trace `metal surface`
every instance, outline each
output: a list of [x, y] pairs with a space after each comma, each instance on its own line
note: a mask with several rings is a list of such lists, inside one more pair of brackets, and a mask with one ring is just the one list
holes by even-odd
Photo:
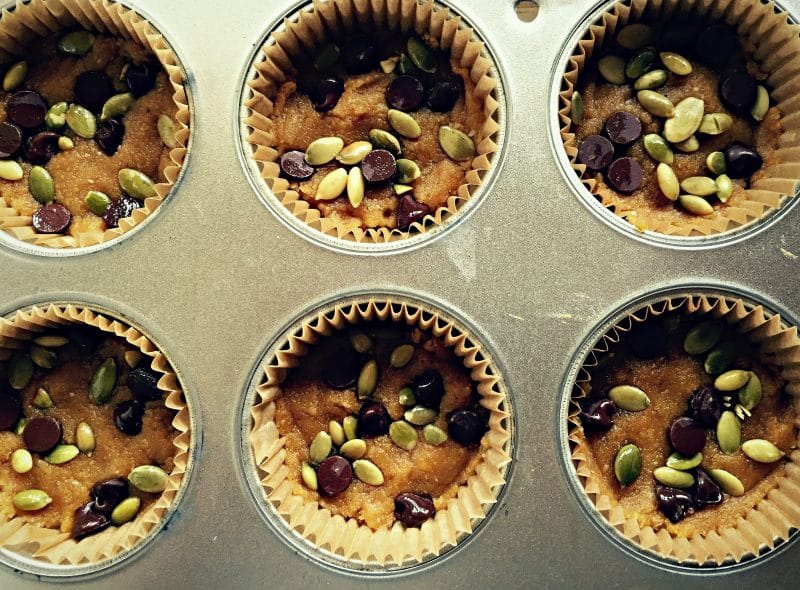
[[[732, 284], [764, 295], [771, 302], [800, 316], [800, 295], [796, 279], [800, 266], [800, 214], [797, 207], [748, 239], [705, 251], [680, 251], [638, 242], [610, 228], [583, 206], [562, 174], [549, 143], [549, 82], [562, 45], [593, 2], [573, 0], [542, 0], [538, 19], [524, 24], [514, 15], [513, 0], [452, 0], [489, 42], [505, 74], [507, 109], [506, 161], [490, 192], [470, 216], [440, 239], [416, 250], [388, 257], [356, 256], [332, 252], [296, 235], [264, 207], [248, 182], [238, 159], [238, 87], [248, 56], [273, 20], [296, 4], [289, 0], [237, 0], [224, 5], [208, 0], [136, 0], [174, 42], [194, 87], [194, 141], [182, 184], [141, 232], [106, 249], [83, 256], [53, 259], [0, 248], [0, 272], [4, 278], [0, 309], [9, 310], [36, 299], [75, 299], [92, 301], [142, 320], [174, 360], [203, 416], [203, 444], [188, 493], [168, 527], [134, 560], [104, 576], [73, 585], [88, 588], [335, 588], [622, 587], [675, 588], [786, 587], [800, 576], [800, 546], [796, 543], [743, 571], [699, 577], [669, 572], [634, 558], [610, 542], [584, 514], [561, 467], [558, 420], [561, 386], [571, 359], [584, 337], [613, 310], [654, 288], [686, 283]], [[433, 297], [469, 319], [497, 353], [514, 400], [517, 448], [513, 476], [491, 518], [463, 548], [417, 571], [368, 581], [318, 566], [280, 540], [260, 516], [238, 469], [239, 404], [256, 360], [287, 322], [318, 302], [344, 291], [396, 288]], [[40, 588], [49, 584], [0, 568], [0, 588]]]

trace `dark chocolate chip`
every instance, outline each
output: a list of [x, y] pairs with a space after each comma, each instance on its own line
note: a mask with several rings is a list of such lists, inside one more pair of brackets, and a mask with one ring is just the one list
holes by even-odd
[[595, 400], [585, 406], [580, 415], [581, 422], [584, 428], [595, 431], [606, 431], [610, 429], [613, 424], [611, 416], [616, 412], [616, 405], [610, 399], [604, 398], [603, 399]]
[[757, 84], [754, 78], [745, 72], [734, 72], [723, 78], [720, 84], [720, 96], [724, 104], [729, 108], [735, 111], [749, 111], [755, 101], [757, 93]]
[[125, 82], [130, 91], [138, 98], [148, 93], [155, 85], [158, 72], [158, 65], [148, 62], [137, 64], [129, 64], [125, 72]]
[[585, 138], [581, 143], [578, 149], [577, 161], [586, 166], [589, 170], [596, 171], [604, 169], [612, 162], [614, 155], [614, 146], [608, 138], [598, 135], [592, 135]]
[[62, 434], [62, 428], [60, 422], [51, 416], [38, 416], [30, 419], [25, 426], [23, 433], [23, 441], [27, 450], [39, 453], [46, 453], [60, 443]]
[[0, 158], [4, 159], [9, 158], [18, 152], [22, 144], [22, 132], [18, 126], [8, 122], [2, 122], [0, 125]]
[[461, 93], [461, 87], [455, 80], [447, 80], [443, 81], [439, 81], [433, 84], [428, 93], [428, 105], [431, 110], [435, 112], [450, 112], [455, 105]]
[[99, 330], [85, 325], [71, 325], [67, 330], [67, 335], [70, 345], [75, 347], [79, 355], [84, 358], [91, 356], [101, 346], [103, 339], [103, 335]]
[[427, 520], [435, 516], [435, 505], [430, 497], [409, 492], [404, 492], [397, 495], [394, 501], [394, 510], [395, 518], [401, 522], [407, 527], [419, 527]]
[[694, 503], [691, 495], [687, 491], [662, 485], [656, 485], [656, 496], [660, 510], [672, 523], [676, 523], [694, 512]]
[[672, 20], [664, 25], [661, 31], [659, 43], [661, 49], [680, 53], [684, 54], [693, 48], [700, 32], [701, 28], [701, 24], [694, 21], [684, 21]]
[[763, 164], [763, 160], [759, 154], [752, 148], [741, 143], [735, 142], [726, 148], [724, 152], [727, 175], [733, 178], [747, 178], [760, 169]]
[[610, 140], [617, 145], [627, 145], [639, 138], [642, 132], [642, 125], [639, 119], [631, 113], [624, 111], [617, 111], [608, 118], [605, 125], [605, 131]]
[[412, 381], [412, 386], [417, 403], [425, 407], [438, 410], [445, 392], [444, 384], [441, 374], [435, 370], [428, 370], [414, 377]]
[[53, 233], [59, 233], [65, 230], [69, 226], [71, 219], [71, 213], [65, 206], [58, 203], [51, 203], [49, 204], [40, 206], [33, 214], [32, 223], [33, 227], [39, 232], [48, 234]]
[[711, 386], [701, 386], [693, 392], [688, 401], [688, 409], [690, 416], [707, 428], [711, 428], [715, 427], [724, 409], [722, 395]]
[[111, 156], [115, 154], [123, 140], [125, 132], [125, 128], [123, 122], [119, 119], [115, 118], [111, 118], [99, 124], [94, 138], [97, 144], [106, 155]]
[[281, 156], [280, 163], [281, 170], [284, 176], [291, 180], [301, 181], [310, 178], [314, 173], [315, 169], [305, 161], [305, 154], [298, 150], [292, 150], [285, 153]]
[[397, 169], [394, 155], [386, 149], [374, 149], [365, 156], [361, 163], [361, 171], [366, 182], [370, 184], [378, 184], [386, 182], [394, 178]]
[[107, 74], [102, 71], [91, 70], [82, 73], [77, 76], [74, 87], [74, 91], [75, 101], [89, 110], [94, 113], [100, 113], [105, 102], [111, 97], [114, 92], [111, 80]]
[[25, 158], [31, 163], [37, 165], [44, 165], [55, 155], [59, 152], [58, 143], [60, 134], [50, 131], [42, 131], [30, 137], [25, 144]]
[[31, 129], [39, 127], [43, 125], [48, 106], [45, 100], [39, 93], [33, 91], [23, 90], [11, 94], [6, 104], [6, 112], [11, 122], [25, 129]]
[[374, 43], [370, 38], [360, 35], [356, 35], [347, 40], [347, 43], [341, 47], [341, 59], [347, 71], [352, 74], [361, 74], [366, 73], [373, 69], [377, 66], [378, 54]]
[[119, 431], [125, 434], [133, 436], [140, 434], [142, 429], [144, 412], [144, 406], [139, 400], [128, 400], [118, 403], [114, 409], [113, 414], [114, 422]]
[[683, 416], [674, 420], [670, 426], [668, 434], [670, 443], [673, 449], [684, 456], [692, 456], [702, 451], [706, 442], [706, 430], [701, 424], [692, 418]]
[[708, 27], [697, 36], [696, 41], [696, 49], [697, 57], [704, 63], [714, 68], [718, 68], [728, 63], [730, 59], [738, 53], [739, 46], [737, 34], [732, 28], [724, 24], [713, 24]]
[[430, 209], [428, 205], [418, 202], [409, 194], [405, 194], [400, 197], [397, 213], [397, 226], [399, 230], [404, 231], [408, 230], [412, 223], [421, 222], [426, 215], [430, 214]]
[[607, 176], [609, 183], [618, 191], [622, 193], [630, 193], [638, 189], [643, 180], [643, 171], [638, 161], [630, 157], [623, 157], [617, 159], [609, 165]]
[[323, 78], [316, 82], [311, 89], [309, 96], [316, 111], [325, 112], [331, 110], [336, 106], [344, 91], [344, 82], [338, 78]]
[[653, 359], [663, 354], [667, 344], [667, 332], [660, 323], [650, 321], [635, 325], [630, 332], [628, 336], [628, 344], [632, 352], [637, 358], [644, 359]]
[[78, 540], [89, 535], [97, 533], [108, 527], [111, 523], [109, 517], [96, 509], [94, 502], [90, 501], [77, 509], [75, 513], [71, 535], [74, 539]]
[[138, 367], [131, 370], [127, 379], [127, 385], [135, 397], [141, 401], [155, 401], [162, 399], [162, 391], [156, 386], [161, 376], [162, 375], [148, 367]]
[[356, 382], [361, 369], [363, 365], [363, 361], [361, 357], [357, 352], [347, 349], [343, 349], [336, 354], [330, 355], [323, 366], [322, 375], [324, 381], [331, 387], [338, 390], [346, 389], [352, 387]]
[[21, 415], [21, 408], [16, 396], [10, 393], [0, 392], [0, 431], [13, 429], [17, 423]]
[[357, 425], [357, 429], [359, 437], [373, 437], [382, 435], [387, 433], [391, 422], [391, 418], [386, 408], [378, 402], [372, 401], [366, 401], [360, 408]]
[[452, 413], [448, 419], [447, 423], [449, 436], [456, 442], [464, 446], [469, 446], [478, 444], [488, 428], [486, 421], [475, 410], [469, 409], [460, 409]]
[[396, 77], [389, 85], [386, 92], [386, 100], [388, 105], [392, 108], [407, 112], [413, 111], [417, 109], [422, 105], [424, 98], [424, 89], [422, 84], [417, 78], [407, 75]]
[[124, 195], [112, 201], [102, 216], [108, 228], [117, 228], [120, 220], [131, 216], [134, 210], [142, 207], [142, 204], [137, 200], [127, 195]]
[[707, 505], [713, 505], [720, 504], [723, 500], [723, 494], [719, 487], [703, 469], [696, 470], [696, 483], [692, 490], [695, 504], [697, 508], [701, 508]]
[[318, 489], [321, 494], [329, 497], [337, 495], [345, 491], [352, 481], [353, 474], [351, 464], [343, 457], [336, 455], [326, 458], [318, 467], [317, 472]]
[[91, 489], [90, 494], [94, 501], [95, 507], [98, 511], [107, 513], [112, 511], [119, 503], [130, 495], [128, 482], [124, 479], [120, 478], [117, 478], [96, 483]]

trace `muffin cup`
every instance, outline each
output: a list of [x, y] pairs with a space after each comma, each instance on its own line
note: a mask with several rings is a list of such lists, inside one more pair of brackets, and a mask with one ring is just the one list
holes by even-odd
[[[800, 66], [796, 56], [800, 50], [797, 25], [791, 24], [787, 13], [779, 9], [774, 2], [760, 2], [749, 0], [633, 0], [613, 3], [588, 29], [576, 46], [567, 63], [566, 71], [561, 79], [558, 106], [560, 137], [572, 168], [581, 177], [587, 168], [576, 160], [578, 147], [570, 118], [570, 102], [572, 94], [578, 87], [581, 72], [597, 50], [601, 50], [624, 25], [648, 18], [662, 18], [677, 14], [696, 14], [698, 18], [719, 20], [729, 24], [754, 47], [753, 57], [767, 77], [772, 102], [780, 111], [783, 130], [775, 154], [778, 161], [765, 163], [763, 177], [752, 182], [746, 191], [747, 199], [741, 205], [721, 207], [712, 218], [696, 217], [682, 221], [659, 221], [648, 231], [675, 237], [700, 237], [729, 232], [770, 215], [796, 193], [800, 179], [800, 116], [799, 83], [795, 74]], [[596, 183], [592, 178], [581, 178], [580, 182], [594, 197]], [[635, 216], [626, 211], [615, 215], [631, 217], [627, 220], [635, 225]], [[605, 199], [600, 202], [605, 207], [613, 206], [611, 202]]]
[[71, 324], [84, 324], [123, 339], [136, 348], [150, 361], [150, 367], [161, 375], [157, 387], [165, 393], [165, 406], [176, 412], [172, 425], [178, 432], [174, 440], [174, 467], [169, 475], [167, 487], [153, 503], [133, 520], [119, 527], [112, 527], [78, 541], [71, 538], [69, 534], [25, 522], [21, 519], [0, 514], [0, 549], [14, 557], [48, 566], [42, 573], [62, 573], [51, 566], [64, 566], [64, 572], [69, 574], [71, 569], [99, 565], [110, 565], [113, 558], [120, 558], [161, 527], [174, 508], [183, 491], [182, 485], [188, 478], [193, 444], [192, 419], [177, 376], [165, 356], [151, 340], [137, 329], [119, 320], [108, 317], [89, 308], [76, 305], [49, 304], [17, 311], [10, 319], [0, 319], [0, 359], [8, 359], [14, 350], [22, 348], [41, 332]]
[[[355, 0], [314, 0], [291, 17], [284, 20], [281, 27], [271, 33], [249, 71], [243, 98], [242, 133], [246, 159], [253, 161], [267, 189], [292, 216], [314, 230], [339, 239], [358, 243], [381, 244], [407, 239], [413, 234], [430, 232], [445, 225], [465, 208], [468, 201], [477, 199], [488, 174], [497, 167], [502, 141], [502, 103], [500, 82], [495, 68], [482, 42], [477, 40], [473, 30], [465, 26], [461, 17], [431, 0], [377, 0], [370, 2]], [[477, 152], [456, 194], [448, 196], [446, 204], [406, 230], [379, 228], [362, 229], [358, 224], [344, 223], [325, 217], [289, 187], [288, 181], [280, 176], [279, 155], [272, 129], [273, 99], [280, 85], [291, 78], [292, 58], [302, 50], [322, 46], [333, 32], [368, 23], [392, 31], [415, 31], [443, 49], [462, 67], [468, 68], [476, 96], [482, 100], [485, 119], [473, 138]]]
[[[392, 296], [374, 296], [331, 304], [306, 316], [275, 343], [271, 357], [266, 357], [261, 371], [254, 378], [255, 390], [247, 399], [244, 418], [250, 417], [250, 423], [244, 425], [243, 451], [250, 456], [249, 469], [255, 469], [258, 501], [269, 503], [290, 535], [301, 538], [304, 546], [316, 549], [311, 555], [352, 569], [380, 571], [413, 565], [431, 559], [454, 546], [471, 533], [494, 505], [505, 482], [510, 460], [512, 428], [509, 399], [499, 371], [488, 352], [459, 325], [436, 309], [415, 301]], [[293, 485], [287, 478], [285, 442], [274, 421], [277, 399], [283, 394], [281, 385], [291, 369], [299, 365], [307, 351], [323, 337], [359, 323], [378, 320], [395, 322], [429, 331], [462, 359], [481, 397], [480, 404], [489, 411], [489, 428], [481, 443], [481, 459], [467, 481], [437, 514], [418, 528], [406, 528], [396, 521], [390, 529], [373, 530], [355, 519], [333, 514], [317, 502], [306, 502], [293, 492]]]
[[607, 352], [636, 325], [669, 312], [721, 320], [746, 337], [780, 369], [781, 377], [786, 381], [785, 392], [793, 397], [796, 415], [795, 426], [800, 424], [800, 343], [796, 327], [787, 325], [778, 314], [733, 296], [702, 294], [670, 296], [636, 309], [617, 322], [594, 343], [578, 371], [569, 401], [567, 422], [569, 449], [572, 465], [586, 496], [598, 515], [629, 543], [649, 554], [673, 564], [685, 566], [718, 566], [731, 565], [755, 558], [788, 540], [800, 526], [800, 450], [796, 449], [788, 454], [783, 474], [776, 479], [776, 485], [732, 526], [689, 538], [674, 536], [664, 528], [657, 531], [650, 527], [641, 527], [634, 517], [627, 516], [614, 498], [602, 492], [603, 487], [591, 466], [593, 462], [580, 419], [580, 403], [590, 389], [592, 369], [598, 365], [598, 358]]
[[83, 248], [112, 241], [144, 222], [158, 207], [167, 196], [179, 178], [189, 142], [190, 115], [184, 77], [178, 58], [162, 35], [141, 15], [120, 3], [108, 0], [32, 0], [28, 2], [18, 0], [12, 9], [3, 12], [0, 22], [0, 63], [11, 62], [24, 55], [27, 47], [38, 38], [79, 27], [89, 30], [133, 40], [151, 51], [164, 69], [174, 90], [172, 97], [175, 105], [176, 139], [179, 145], [170, 151], [171, 165], [164, 170], [167, 181], [155, 184], [156, 196], [145, 199], [141, 208], [135, 210], [131, 216], [121, 219], [117, 228], [108, 229], [104, 232], [88, 232], [76, 237], [66, 234], [40, 234], [32, 227], [32, 216], [21, 215], [0, 196], [0, 229], [25, 243], [57, 249]]

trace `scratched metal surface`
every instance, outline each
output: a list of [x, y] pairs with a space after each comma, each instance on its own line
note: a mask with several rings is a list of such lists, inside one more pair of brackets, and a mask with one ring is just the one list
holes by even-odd
[[[508, 103], [505, 163], [490, 193], [468, 218], [440, 239], [413, 251], [388, 256], [355, 256], [325, 249], [293, 233], [260, 203], [238, 159], [238, 89], [248, 56], [274, 20], [297, 3], [291, 0], [237, 0], [224, 5], [209, 0], [138, 0], [132, 3], [164, 31], [185, 64], [194, 96], [193, 144], [183, 182], [145, 229], [113, 246], [84, 256], [48, 259], [0, 248], [0, 273], [4, 277], [0, 313], [34, 302], [69, 299], [107, 306], [146, 328], [170, 354], [202, 416], [202, 441], [193, 481], [176, 515], [150, 546], [122, 567], [74, 585], [89, 588], [373, 587], [378, 588], [461, 587], [682, 587], [686, 588], [781, 587], [800, 577], [800, 546], [796, 543], [738, 572], [699, 575], [672, 573], [637, 559], [611, 542], [584, 514], [561, 464], [558, 421], [561, 385], [574, 353], [590, 330], [621, 305], [657, 287], [691, 283], [723, 285], [759, 296], [800, 315], [800, 292], [797, 287], [800, 247], [800, 210], [793, 210], [750, 238], [724, 247], [695, 251], [659, 247], [622, 236], [585, 207], [561, 172], [549, 138], [550, 81], [563, 44], [594, 1], [542, 0], [538, 18], [530, 24], [517, 20], [511, 0], [452, 0], [452, 4], [480, 29], [501, 66]], [[514, 473], [492, 518], [464, 546], [418, 570], [393, 576], [360, 578], [321, 567], [290, 548], [269, 529], [249, 495], [237, 465], [238, 406], [258, 355], [287, 322], [313, 305], [342, 291], [395, 288], [442, 303], [474, 325], [497, 353], [515, 404], [517, 444]], [[49, 584], [0, 566], [0, 588], [39, 588]], [[798, 9], [800, 1], [783, 2]]]

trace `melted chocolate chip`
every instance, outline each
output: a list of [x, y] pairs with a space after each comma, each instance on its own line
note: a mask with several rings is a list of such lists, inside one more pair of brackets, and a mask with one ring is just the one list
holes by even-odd
[[120, 220], [131, 216], [134, 210], [142, 207], [142, 204], [137, 200], [127, 195], [124, 195], [112, 201], [102, 216], [108, 228], [117, 228]]
[[298, 150], [292, 150], [283, 154], [280, 159], [280, 167], [282, 172], [285, 177], [291, 180], [301, 181], [310, 178], [314, 173], [315, 169], [305, 161], [305, 154]]
[[121, 402], [114, 408], [113, 414], [114, 422], [119, 431], [125, 434], [132, 436], [140, 434], [142, 429], [144, 412], [144, 405], [139, 401], [134, 399]]
[[628, 336], [628, 343], [632, 352], [637, 358], [644, 359], [652, 359], [662, 355], [665, 350], [667, 342], [667, 332], [661, 324], [652, 321], [636, 325], [630, 332]]
[[78, 540], [89, 535], [97, 533], [106, 528], [110, 525], [110, 519], [104, 514], [96, 510], [94, 502], [90, 501], [77, 509], [75, 513], [71, 535], [74, 539]]
[[608, 181], [616, 190], [622, 193], [630, 193], [638, 189], [643, 180], [643, 171], [638, 161], [630, 157], [623, 157], [617, 159], [609, 165], [607, 176]]
[[352, 74], [361, 74], [366, 73], [375, 68], [377, 64], [378, 54], [374, 43], [370, 38], [361, 35], [357, 35], [350, 38], [341, 48], [341, 59], [347, 71]]
[[388, 105], [392, 108], [407, 112], [413, 111], [417, 109], [422, 105], [424, 98], [424, 89], [422, 84], [417, 78], [407, 75], [396, 77], [389, 85], [386, 92], [386, 98]]
[[739, 48], [739, 44], [736, 32], [728, 26], [724, 24], [713, 24], [700, 33], [696, 38], [696, 49], [697, 57], [704, 63], [714, 68], [719, 68], [728, 63], [732, 56], [737, 55]]
[[0, 392], [0, 431], [13, 429], [21, 415], [21, 410], [19, 402], [13, 394]]
[[443, 380], [441, 375], [438, 371], [432, 370], [428, 370], [414, 377], [412, 381], [412, 386], [417, 403], [425, 407], [438, 410], [445, 392]]
[[715, 427], [724, 409], [722, 395], [711, 386], [701, 386], [693, 392], [688, 401], [688, 408], [690, 416], [707, 428], [711, 428]]
[[580, 415], [581, 422], [584, 428], [596, 431], [606, 431], [610, 429], [613, 424], [611, 416], [616, 412], [616, 405], [610, 399], [604, 398], [589, 403], [582, 411]]
[[673, 449], [684, 456], [692, 456], [703, 450], [706, 442], [706, 432], [703, 426], [698, 422], [691, 418], [683, 416], [674, 420], [670, 426], [668, 434], [670, 443]]
[[28, 139], [25, 145], [25, 157], [30, 163], [38, 165], [44, 165], [55, 155], [59, 152], [58, 144], [59, 134], [51, 131], [42, 131], [34, 135]]
[[435, 112], [448, 112], [452, 110], [456, 103], [461, 93], [461, 85], [457, 82], [453, 80], [435, 82], [428, 92], [428, 105], [431, 110]]
[[419, 527], [427, 520], [435, 516], [435, 505], [430, 497], [409, 492], [404, 492], [397, 495], [394, 501], [394, 510], [395, 518], [401, 522], [407, 527]]
[[115, 118], [111, 118], [99, 124], [94, 138], [97, 144], [106, 155], [111, 156], [115, 154], [123, 140], [125, 132], [125, 128], [122, 120]]
[[81, 357], [85, 358], [92, 355], [99, 348], [102, 343], [103, 339], [102, 333], [98, 330], [85, 325], [71, 325], [67, 331], [67, 336], [70, 342], [70, 346], [74, 346]]
[[60, 423], [54, 418], [50, 416], [37, 416], [28, 421], [23, 431], [23, 441], [26, 448], [30, 451], [40, 453], [46, 453], [60, 443], [62, 434], [62, 428]]
[[114, 91], [111, 80], [107, 74], [102, 71], [91, 70], [82, 73], [77, 76], [74, 87], [74, 91], [75, 101], [89, 110], [95, 113], [100, 113], [104, 104], [112, 95]]
[[323, 78], [315, 83], [311, 89], [309, 96], [316, 111], [325, 112], [331, 110], [336, 106], [344, 91], [344, 82], [338, 78]]
[[412, 223], [421, 222], [426, 215], [430, 214], [430, 209], [426, 204], [417, 202], [411, 195], [407, 194], [400, 197], [397, 213], [397, 227], [402, 231], [408, 230]]
[[469, 446], [478, 444], [488, 428], [486, 421], [475, 410], [469, 409], [460, 409], [452, 413], [448, 419], [447, 424], [450, 437], [456, 442], [464, 446]]
[[318, 489], [321, 494], [329, 497], [337, 495], [347, 489], [351, 482], [353, 474], [351, 465], [345, 458], [335, 455], [326, 459], [318, 466], [317, 471]]
[[125, 72], [125, 83], [135, 97], [139, 98], [154, 88], [158, 71], [158, 66], [152, 63], [146, 62], [139, 64], [129, 64]]
[[59, 233], [65, 230], [69, 226], [71, 219], [71, 213], [65, 206], [58, 203], [51, 203], [49, 204], [40, 206], [33, 214], [32, 223], [33, 227], [39, 232], [48, 234], [53, 233]]
[[387, 433], [391, 422], [391, 418], [386, 408], [378, 402], [372, 401], [366, 401], [361, 407], [359, 413], [357, 427], [359, 437], [363, 438], [380, 436]]
[[757, 86], [756, 82], [750, 75], [745, 72], [735, 72], [722, 79], [720, 83], [720, 96], [724, 104], [731, 109], [735, 111], [749, 111], [755, 101], [757, 92]]
[[740, 143], [736, 142], [728, 146], [724, 152], [727, 175], [733, 178], [747, 178], [760, 169], [763, 164], [763, 160], [759, 154], [752, 148]]
[[634, 115], [625, 111], [617, 111], [608, 118], [605, 125], [605, 131], [610, 140], [614, 143], [620, 145], [627, 145], [639, 138], [642, 132], [642, 125], [639, 119]]
[[593, 171], [601, 170], [605, 168], [612, 162], [614, 155], [614, 147], [610, 140], [605, 137], [598, 135], [592, 135], [585, 138], [579, 146], [578, 150], [577, 161]]
[[659, 46], [663, 49], [684, 54], [692, 49], [700, 33], [701, 25], [694, 21], [684, 21], [672, 20], [664, 25], [661, 31]]
[[695, 504], [697, 508], [701, 508], [707, 505], [715, 505], [720, 504], [723, 500], [723, 494], [719, 487], [703, 469], [696, 470], [696, 483], [693, 489], [693, 495]]
[[138, 367], [131, 370], [127, 379], [127, 385], [135, 397], [141, 401], [155, 401], [162, 399], [162, 391], [158, 389], [157, 384], [162, 375], [148, 367]]
[[386, 149], [374, 149], [365, 156], [361, 163], [361, 171], [366, 182], [370, 184], [378, 184], [386, 182], [392, 179], [396, 173], [396, 161], [394, 155]]
[[660, 510], [672, 523], [676, 523], [694, 512], [694, 504], [692, 496], [686, 491], [662, 485], [656, 485], [656, 496]]
[[330, 356], [326, 361], [323, 367], [322, 376], [324, 381], [331, 387], [338, 390], [346, 389], [355, 385], [363, 363], [361, 356], [356, 351], [345, 349], [336, 354]]
[[8, 122], [2, 122], [0, 125], [0, 159], [8, 159], [18, 152], [22, 144], [22, 132], [18, 126]]
[[22, 90], [11, 94], [6, 104], [6, 112], [10, 121], [15, 124], [25, 129], [34, 129], [43, 125], [48, 106], [46, 102], [41, 95], [34, 91]]
[[96, 483], [91, 489], [90, 494], [94, 501], [95, 507], [98, 511], [108, 513], [112, 511], [119, 503], [130, 495], [128, 483], [125, 479], [117, 478]]

